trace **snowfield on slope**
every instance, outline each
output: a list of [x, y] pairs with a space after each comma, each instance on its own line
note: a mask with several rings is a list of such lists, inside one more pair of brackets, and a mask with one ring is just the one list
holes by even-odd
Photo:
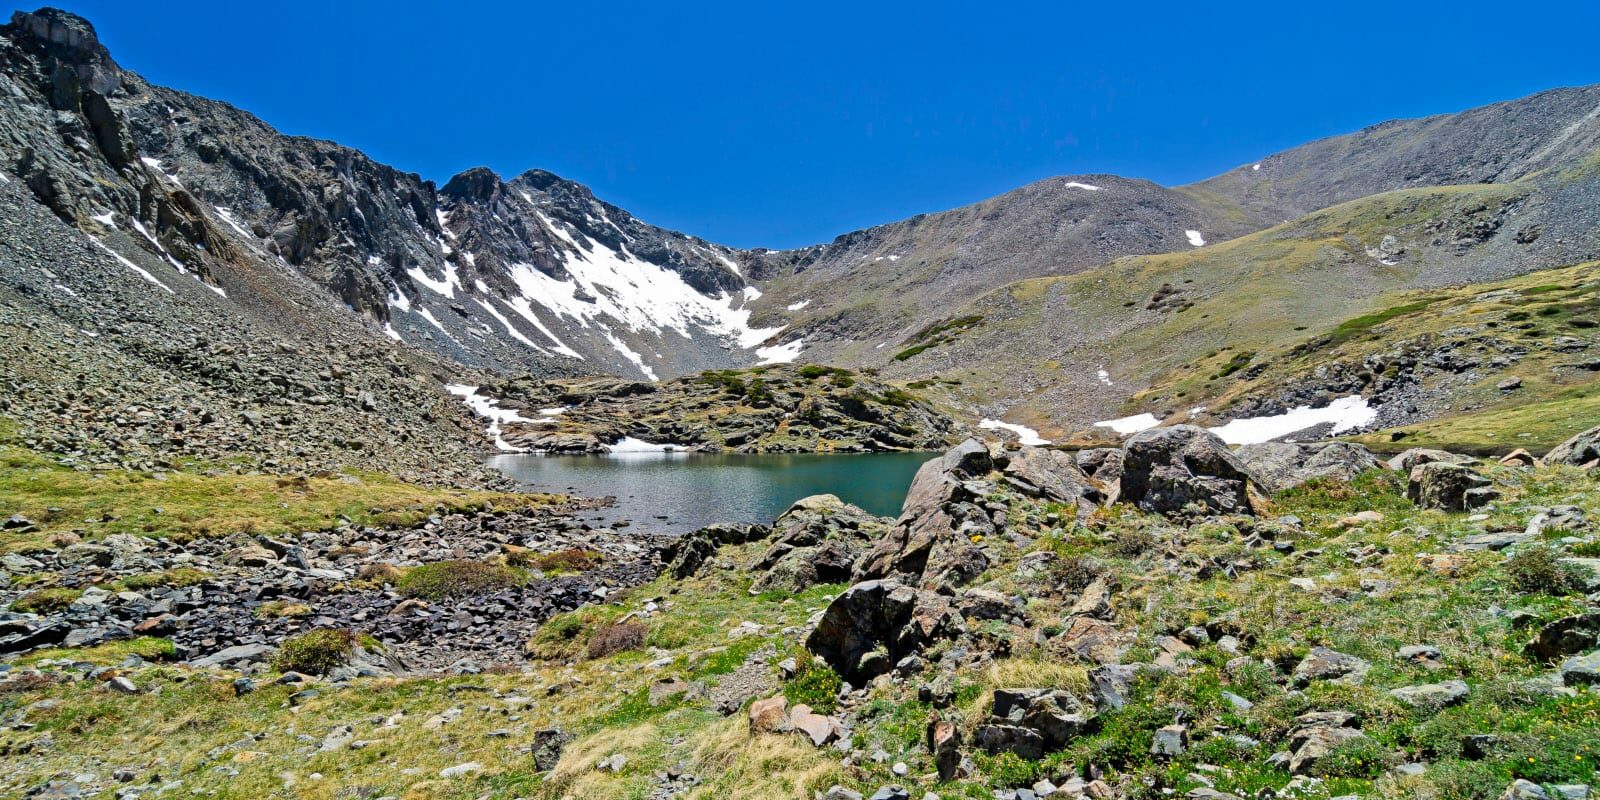
[[[711, 297], [699, 292], [675, 272], [635, 256], [622, 244], [619, 251], [587, 238], [581, 243], [543, 212], [535, 212], [553, 235], [571, 248], [564, 255], [565, 280], [552, 277], [528, 263], [511, 264], [510, 275], [519, 292], [506, 304], [555, 343], [557, 353], [580, 358], [542, 322], [535, 306], [558, 317], [565, 317], [585, 328], [609, 322], [626, 326], [631, 332], [661, 333], [672, 330], [688, 338], [700, 332], [724, 338], [741, 349], [752, 349], [783, 328], [755, 328], [748, 323], [752, 312], [744, 304], [760, 296], [751, 286], [734, 296], [725, 292]], [[640, 355], [617, 345], [618, 339], [602, 334], [626, 359], [651, 374]]]

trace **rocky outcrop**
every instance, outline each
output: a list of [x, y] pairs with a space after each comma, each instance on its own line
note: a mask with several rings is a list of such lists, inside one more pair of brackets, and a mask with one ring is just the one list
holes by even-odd
[[1442, 461], [1422, 463], [1412, 469], [1408, 478], [1407, 497], [1422, 508], [1456, 512], [1477, 509], [1493, 501], [1499, 495], [1492, 487], [1492, 481], [1464, 465]]
[[980, 504], [993, 485], [986, 478], [996, 464], [987, 446], [975, 440], [968, 440], [938, 457], [923, 464], [914, 477], [900, 515], [893, 528], [857, 564], [855, 580], [894, 577], [931, 587], [945, 581], [958, 585], [968, 582], [987, 568], [989, 560], [975, 541], [996, 531], [992, 516]]
[[665, 572], [678, 580], [700, 573], [720, 548], [726, 545], [737, 545], [764, 539], [769, 535], [770, 529], [763, 525], [750, 525], [719, 523], [694, 531], [676, 540], [666, 549], [665, 556], [667, 563]]
[[1305, 444], [1278, 442], [1243, 445], [1234, 453], [1240, 462], [1260, 481], [1263, 488], [1274, 493], [1298, 486], [1314, 479], [1325, 479], [1348, 482], [1364, 471], [1380, 467], [1380, 463], [1366, 448], [1358, 444], [1343, 442]]
[[[0, 653], [16, 653], [47, 646], [85, 646], [144, 636], [160, 636], [173, 642], [177, 657], [199, 667], [231, 667], [268, 662], [283, 639], [311, 628], [358, 630], [376, 639], [383, 652], [359, 655], [339, 670], [344, 675], [453, 668], [468, 672], [524, 660], [524, 646], [547, 618], [603, 599], [612, 591], [647, 583], [660, 571], [653, 552], [666, 538], [610, 529], [589, 530], [570, 519], [578, 504], [526, 510], [444, 514], [411, 527], [350, 527], [302, 533], [291, 538], [222, 536], [185, 542], [114, 534], [95, 544], [81, 543], [0, 561], [0, 587], [22, 572], [49, 572], [62, 588], [83, 591], [66, 608], [0, 621]], [[487, 563], [513, 551], [533, 555], [563, 551], [595, 554], [580, 571], [553, 573], [530, 570], [520, 579], [442, 597], [407, 597], [395, 588], [405, 569], [438, 562]], [[155, 584], [113, 592], [95, 586], [137, 577]], [[0, 588], [1, 608], [26, 595], [16, 588]]]
[[522, 420], [504, 423], [502, 439], [522, 450], [558, 453], [597, 453], [626, 437], [688, 450], [746, 452], [862, 452], [939, 449], [948, 446], [956, 435], [956, 422], [917, 396], [868, 376], [836, 368], [775, 366], [758, 370], [709, 372], [659, 383], [607, 378], [546, 380], [523, 378], [480, 387], [479, 391], [521, 414]]
[[1600, 611], [1592, 611], [1561, 618], [1544, 625], [1533, 640], [1525, 646], [1525, 652], [1531, 657], [1546, 661], [1551, 661], [1565, 656], [1578, 654], [1600, 646]]
[[824, 660], [847, 681], [859, 685], [894, 668], [901, 659], [919, 653], [936, 642], [957, 637], [966, 631], [962, 617], [948, 597], [888, 580], [857, 583], [831, 602], [806, 640], [807, 649]]
[[1409, 448], [1391, 458], [1385, 464], [1391, 469], [1409, 475], [1414, 468], [1423, 464], [1439, 462], [1463, 465], [1469, 465], [1477, 461], [1473, 457], [1430, 448]]
[[1152, 429], [1133, 436], [1126, 444], [1118, 501], [1132, 503], [1144, 510], [1173, 516], [1194, 513], [1254, 513], [1249, 493], [1259, 482], [1218, 436], [1198, 426], [1179, 425]]
[[777, 591], [797, 593], [817, 584], [846, 582], [850, 579], [856, 561], [865, 550], [888, 530], [891, 521], [874, 516], [831, 495], [819, 495], [798, 500], [773, 523], [770, 547], [749, 566], [749, 571], [760, 574], [752, 586], [753, 591]]
[[1580, 433], [1557, 446], [1547, 453], [1544, 460], [1547, 464], [1561, 464], [1575, 466], [1591, 467], [1600, 464], [1600, 427], [1594, 427]]
[[1025, 447], [1005, 455], [1001, 472], [1003, 480], [1014, 489], [1029, 497], [1074, 507], [1080, 517], [1086, 516], [1105, 502], [1106, 494], [1096, 482], [1082, 471], [1074, 454], [1034, 447]]
[[1063, 747], [1088, 730], [1094, 713], [1070, 692], [1056, 689], [1004, 688], [994, 690], [991, 716], [974, 733], [974, 742], [991, 755], [1006, 752], [1031, 760], [1039, 759], [1046, 753]]
[[1290, 758], [1286, 762], [1291, 773], [1299, 775], [1320, 775], [1326, 773], [1326, 761], [1339, 747], [1368, 740], [1358, 727], [1355, 715], [1342, 711], [1312, 712], [1297, 717], [1288, 737]]

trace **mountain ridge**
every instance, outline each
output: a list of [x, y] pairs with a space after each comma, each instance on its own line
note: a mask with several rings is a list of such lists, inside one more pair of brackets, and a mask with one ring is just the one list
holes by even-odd
[[[1559, 89], [1459, 112], [1383, 123], [1276, 153], [1202, 181], [1174, 187], [1106, 174], [1053, 176], [972, 204], [840, 234], [830, 242], [786, 250], [732, 248], [643, 222], [576, 182], [535, 167], [508, 179], [484, 167], [466, 169], [439, 185], [328, 140], [281, 134], [260, 118], [225, 103], [154, 85], [118, 66], [82, 17], [49, 9], [17, 13], [0, 38], [0, 161], [51, 212], [161, 282], [173, 271], [198, 278], [222, 298], [269, 316], [306, 314], [306, 297], [284, 283], [305, 280], [329, 293], [335, 316], [347, 308], [366, 336], [426, 350], [446, 369], [552, 377], [606, 375], [662, 380], [703, 371], [799, 360], [883, 371], [894, 379], [952, 381], [994, 360], [992, 352], [939, 344], [958, 332], [928, 337], [955, 320], [984, 315], [965, 308], [1008, 287], [1090, 273], [1115, 275], [1123, 258], [1183, 257], [1353, 201], [1422, 186], [1522, 182], [1553, 236], [1521, 223], [1507, 230], [1539, 258], [1505, 256], [1502, 269], [1475, 269], [1472, 255], [1451, 255], [1442, 279], [1465, 282], [1587, 261], [1594, 254], [1589, 235], [1572, 225], [1589, 203], [1589, 178], [1563, 179], [1600, 145], [1600, 85]], [[1111, 410], [1148, 387], [1099, 379], [1061, 396], [1062, 376], [1030, 368], [1030, 378], [982, 380], [984, 397], [956, 391], [947, 398], [966, 414], [999, 418], [1032, 394], [1034, 423], [1083, 424], [1087, 408]], [[1383, 234], [1367, 242], [1346, 234], [1339, 258], [1389, 262]], [[1046, 325], [989, 340], [995, 347], [1033, 353], [1048, 336]], [[1520, 206], [1487, 217], [1465, 207], [1453, 209], [1493, 228], [1461, 236], [1494, 239]], [[1108, 368], [1041, 352], [1041, 363], [1061, 363], [1089, 375]], [[1054, 421], [1035, 417], [1044, 396], [1057, 397]], [[1450, 228], [1455, 221], [1435, 218], [1418, 224]]]

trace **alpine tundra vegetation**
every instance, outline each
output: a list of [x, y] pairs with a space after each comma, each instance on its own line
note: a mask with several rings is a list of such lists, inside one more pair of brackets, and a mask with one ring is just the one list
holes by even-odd
[[[1600, 84], [1556, 89], [1458, 113], [1389, 122], [1289, 149], [1183, 186], [1099, 174], [1049, 177], [980, 202], [785, 250], [731, 247], [645, 223], [577, 183], [536, 168], [508, 179], [478, 167], [436, 184], [329, 141], [284, 135], [235, 107], [154, 84], [119, 65], [84, 17], [45, 7], [0, 25], [0, 769], [0, 798], [561, 799], [1033, 800], [1037, 798], [1583, 800], [1600, 788]], [[582, 483], [525, 486], [490, 466], [506, 458], [669, 467], [686, 458], [874, 459], [920, 460], [897, 515], [881, 516], [829, 493], [795, 496], [783, 512], [672, 528], [646, 480], [603, 498]]]

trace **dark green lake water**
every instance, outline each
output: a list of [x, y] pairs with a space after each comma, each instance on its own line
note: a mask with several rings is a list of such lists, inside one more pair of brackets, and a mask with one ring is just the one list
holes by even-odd
[[584, 519], [603, 522], [624, 519], [651, 531], [688, 532], [713, 522], [769, 523], [797, 499], [816, 494], [834, 494], [877, 515], [897, 516], [915, 470], [935, 453], [887, 453], [838, 455], [784, 454], [631, 453], [593, 456], [502, 455], [491, 460], [491, 465], [532, 489], [590, 497], [615, 496], [617, 507], [584, 514]]

